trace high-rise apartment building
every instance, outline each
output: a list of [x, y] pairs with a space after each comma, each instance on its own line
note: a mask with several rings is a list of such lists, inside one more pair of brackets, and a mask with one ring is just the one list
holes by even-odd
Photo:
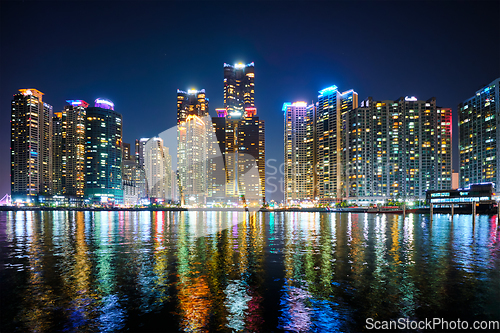
[[284, 179], [286, 186], [284, 189], [285, 202], [288, 204], [305, 200], [313, 200], [314, 198], [310, 187], [308, 187], [308, 178], [310, 178], [312, 173], [309, 168], [308, 159], [307, 120], [307, 102], [296, 102], [294, 103], [284, 103], [283, 107], [285, 122], [284, 126], [285, 130], [284, 132], [285, 152], [284, 158], [285, 166]]
[[[436, 99], [432, 98], [426, 101], [418, 100], [414, 97], [402, 97], [397, 100], [373, 101], [372, 97], [362, 101], [359, 108], [357, 94], [351, 90], [339, 94], [337, 87], [333, 86], [321, 91], [316, 104], [307, 106], [301, 104], [299, 116], [292, 104], [285, 103], [285, 166], [285, 199], [289, 202], [295, 186], [303, 187], [306, 193], [293, 199], [299, 201], [317, 199], [321, 202], [331, 202], [345, 199], [362, 203], [367, 203], [390, 199], [424, 199], [426, 190], [437, 190], [451, 188], [451, 160], [452, 154], [451, 109], [436, 107]], [[300, 178], [298, 172], [292, 168], [305, 154], [304, 162], [299, 162], [305, 165], [304, 170], [306, 177]], [[300, 143], [303, 139], [305, 152], [301, 154]], [[301, 118], [305, 109], [305, 119]]]
[[162, 138], [154, 137], [147, 141], [144, 150], [145, 171], [148, 187], [149, 196], [152, 198], [171, 200], [171, 173], [172, 165], [171, 156], [169, 152], [169, 148], [164, 146]]
[[315, 146], [317, 180], [315, 185], [317, 197], [323, 202], [332, 202], [339, 201], [346, 195], [344, 186], [345, 180], [344, 178], [345, 174], [343, 168], [345, 139], [343, 136], [343, 130], [345, 114], [358, 106], [357, 92], [350, 90], [340, 94], [336, 86], [332, 86], [319, 91], [317, 107], [315, 114], [315, 132], [316, 148]]
[[[205, 120], [196, 115], [191, 114], [183, 121], [178, 124], [178, 139], [177, 158], [179, 181], [179, 192], [181, 204], [194, 205], [204, 205], [206, 202], [207, 193], [207, 125], [205, 121], [210, 118], [204, 118]], [[209, 131], [212, 127], [208, 127]]]
[[253, 62], [246, 65], [241, 63], [233, 65], [224, 63], [224, 106], [226, 109], [229, 116], [241, 118], [244, 114], [246, 108], [251, 108], [255, 107], [254, 96], [255, 83], [254, 82], [255, 74]]
[[207, 174], [207, 167], [210, 147], [209, 140], [212, 131], [212, 127], [209, 119], [209, 100], [206, 96], [205, 89], [198, 90], [192, 89], [187, 92], [177, 89], [177, 129], [178, 133], [177, 140], [178, 144], [177, 149], [178, 181], [180, 199], [182, 204], [195, 205], [204, 205], [206, 201], [208, 186], [207, 182], [210, 177]]
[[83, 197], [84, 193], [86, 168], [85, 167], [85, 133], [86, 109], [89, 104], [82, 100], [68, 100], [67, 103], [62, 112], [55, 113], [53, 120], [53, 136], [52, 140], [53, 146], [52, 158], [53, 194], [69, 196], [70, 197]]
[[86, 176], [85, 197], [90, 203], [94, 202], [107, 203], [122, 203], [123, 199], [122, 180], [122, 115], [114, 110], [114, 105], [111, 101], [99, 98], [95, 102], [95, 107], [87, 107], [86, 130], [85, 134], [86, 138]]
[[43, 103], [42, 99], [43, 93], [35, 89], [20, 89], [18, 94], [14, 95], [11, 105], [11, 192], [13, 199], [26, 199], [35, 200], [39, 194], [45, 195], [50, 194], [52, 184], [51, 163], [51, 154], [52, 108], [48, 103]]
[[424, 199], [426, 190], [451, 189], [451, 109], [437, 107], [435, 97], [426, 101], [418, 100], [414, 97], [402, 97], [396, 100], [373, 101], [372, 97], [362, 101], [361, 106], [348, 112], [345, 117], [346, 139], [345, 156], [346, 199], [364, 203], [388, 199]]
[[493, 81], [479, 90], [471, 97], [458, 105], [459, 129], [460, 169], [460, 187], [466, 187], [470, 184], [476, 183], [491, 182], [498, 186], [499, 182], [498, 170], [500, 170], [499, 141], [500, 143], [500, 110], [499, 95], [500, 77]]

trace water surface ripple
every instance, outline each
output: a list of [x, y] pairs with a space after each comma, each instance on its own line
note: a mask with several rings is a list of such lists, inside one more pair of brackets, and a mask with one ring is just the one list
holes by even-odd
[[500, 320], [500, 233], [494, 216], [479, 216], [473, 225], [471, 216], [456, 215], [452, 222], [450, 215], [436, 215], [431, 223], [428, 215], [387, 215], [340, 213], [155, 212], [0, 212], [0, 332], [113, 332], [118, 331], [149, 332], [358, 332], [365, 331], [365, 319], [386, 320], [405, 318], [416, 320], [438, 317], [450, 320]]

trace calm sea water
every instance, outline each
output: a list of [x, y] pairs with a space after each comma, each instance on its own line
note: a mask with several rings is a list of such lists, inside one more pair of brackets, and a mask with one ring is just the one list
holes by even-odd
[[436, 215], [431, 223], [426, 215], [387, 215], [330, 213], [157, 212], [0, 212], [0, 332], [96, 332], [101, 331], [176, 332], [242, 331], [249, 332], [357, 332], [365, 330], [366, 318], [385, 320], [403, 318], [418, 320], [437, 317], [452, 320], [500, 320], [500, 234], [494, 217], [479, 216], [473, 226], [471, 216], [456, 215], [452, 222], [449, 215]]

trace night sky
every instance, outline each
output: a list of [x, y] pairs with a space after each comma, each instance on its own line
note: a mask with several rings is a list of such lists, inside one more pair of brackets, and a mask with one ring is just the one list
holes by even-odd
[[[255, 62], [255, 98], [258, 115], [266, 121], [266, 159], [277, 159], [271, 164], [277, 167], [283, 160], [283, 115], [281, 109], [283, 102], [303, 100], [310, 102], [317, 99], [317, 91], [334, 84], [342, 91], [353, 89], [359, 94], [360, 101], [371, 95], [375, 100], [394, 99], [409, 95], [424, 100], [435, 96], [439, 106], [453, 108], [455, 119], [457, 104], [500, 75], [500, 1], [454, 2], [395, 2], [381, 1], [353, 2], [182, 2], [56, 2], [0, 1], [0, 198], [10, 191], [10, 101], [19, 88], [35, 88], [45, 93], [44, 100], [58, 111], [62, 109], [67, 99], [83, 99], [90, 103], [99, 97], [111, 99], [124, 118], [124, 141], [133, 144], [136, 138], [153, 136], [176, 125], [176, 89], [206, 89], [211, 111], [223, 106], [223, 63]], [[458, 168], [458, 137], [454, 135], [454, 169]], [[282, 193], [268, 193], [268, 199], [282, 200]]]

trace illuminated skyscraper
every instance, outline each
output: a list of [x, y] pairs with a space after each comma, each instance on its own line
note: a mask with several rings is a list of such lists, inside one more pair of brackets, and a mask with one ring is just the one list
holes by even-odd
[[296, 102], [294, 103], [284, 103], [283, 107], [285, 122], [284, 126], [285, 130], [284, 136], [285, 148], [285, 172], [284, 176], [285, 184], [284, 192], [285, 198], [285, 202], [290, 205], [293, 201], [314, 200], [312, 190], [308, 186], [308, 179], [312, 177], [312, 172], [307, 161], [308, 144], [307, 137], [307, 102]]
[[[218, 167], [209, 170], [209, 176], [211, 189], [209, 195], [216, 199], [225, 191], [225, 198], [240, 203], [256, 205], [265, 199], [265, 122], [259, 119], [254, 101], [254, 62], [246, 65], [240, 64], [233, 65], [224, 64], [224, 109], [217, 109], [217, 117], [212, 122], [213, 128], [222, 158], [211, 159], [209, 164]], [[225, 177], [225, 185], [220, 183]], [[253, 166], [257, 168], [254, 175]], [[225, 164], [222, 168], [219, 164]]]
[[148, 186], [148, 191], [151, 198], [164, 199], [171, 200], [171, 171], [172, 167], [171, 156], [168, 147], [165, 147], [161, 138], [157, 137], [150, 138], [144, 147], [145, 172]]
[[185, 121], [189, 115], [194, 115], [200, 117], [204, 117], [209, 116], [209, 100], [206, 96], [205, 89], [197, 90], [193, 89], [186, 92], [181, 90], [177, 90], [177, 123]]
[[372, 97], [362, 101], [361, 107], [348, 112], [345, 118], [346, 134], [346, 199], [364, 203], [388, 199], [403, 199], [424, 200], [426, 190], [437, 190], [451, 188], [451, 109], [437, 107], [435, 97], [426, 101], [418, 100], [414, 97], [402, 97], [396, 100], [373, 101]]
[[500, 166], [499, 144], [500, 140], [500, 95], [499, 91], [500, 87], [500, 78], [498, 78], [479, 90], [471, 97], [458, 105], [459, 129], [460, 167], [460, 186], [465, 187], [472, 183], [493, 182], [497, 187], [497, 192], [500, 183], [498, 173]]
[[[181, 204], [194, 205], [203, 205], [206, 203], [207, 191], [207, 125], [203, 119], [196, 115], [188, 115], [186, 119], [178, 124], [178, 144], [177, 157], [179, 181], [179, 195], [181, 200]], [[210, 118], [203, 118], [207, 120]]]
[[346, 195], [345, 190], [345, 177], [343, 149], [345, 142], [343, 125], [345, 127], [343, 115], [358, 106], [357, 94], [352, 89], [341, 94], [335, 85], [319, 91], [317, 107], [315, 114], [315, 137], [316, 145], [315, 149], [316, 161], [316, 170], [317, 178], [315, 188], [320, 201], [327, 202], [332, 202], [339, 201]]
[[55, 113], [53, 129], [53, 166], [52, 170], [53, 174], [53, 194], [77, 197], [83, 197], [85, 182], [85, 132], [86, 110], [89, 104], [81, 100], [69, 100], [61, 113]]
[[237, 116], [242, 117], [246, 108], [251, 108], [255, 107], [254, 96], [254, 91], [255, 87], [254, 80], [254, 62], [245, 65], [241, 63], [234, 65], [224, 64], [224, 106], [226, 109], [229, 116]]
[[103, 99], [97, 99], [94, 107], [87, 107], [86, 130], [86, 176], [85, 197], [89, 202], [112, 203], [123, 203], [122, 177], [122, 116], [118, 112], [114, 111], [114, 104], [110, 101]]
[[19, 89], [20, 93], [14, 95], [11, 106], [11, 192], [13, 199], [28, 199], [33, 200], [40, 194], [50, 194], [52, 183], [51, 163], [52, 159], [51, 153], [52, 111], [52, 106], [42, 101], [43, 93], [35, 89]]

